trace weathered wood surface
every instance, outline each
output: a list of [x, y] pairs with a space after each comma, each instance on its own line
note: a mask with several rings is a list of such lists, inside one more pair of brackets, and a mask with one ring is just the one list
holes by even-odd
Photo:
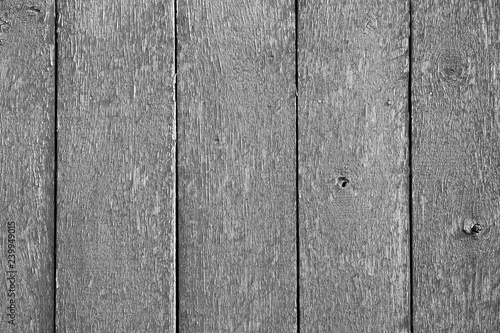
[[294, 2], [287, 0], [270, 1], [192, 1], [180, 0], [178, 4], [178, 120], [179, 234], [179, 327], [181, 332], [294, 332], [296, 328], [296, 283], [295, 136], [295, 51]]
[[408, 64], [409, 9], [407, 1], [357, 1], [300, 1], [298, 34], [299, 96], [299, 132], [300, 254], [301, 258], [300, 279], [301, 332], [409, 332], [409, 204], [408, 173], [409, 169], [408, 138]]
[[[2, 281], [0, 295], [1, 312], [0, 332], [49, 332], [53, 331], [54, 263], [53, 258], [54, 224], [54, 130], [55, 126], [54, 103], [54, 1], [8, 1], [0, 1], [0, 167], [1, 171], [0, 192], [1, 197], [0, 216], [1, 259], [0, 274]], [[12, 298], [15, 302], [15, 326], [8, 323], [8, 307]], [[9, 225], [15, 227], [12, 232], [8, 232]], [[18, 273], [7, 273], [14, 270]]]
[[[413, 82], [412, 86], [413, 142], [414, 279], [414, 332], [500, 332], [500, 238], [499, 228], [500, 208], [499, 201], [500, 185], [499, 170], [500, 148], [500, 4], [496, 1], [456, 1], [418, 0], [413, 2]], [[482, 232], [466, 234], [463, 229], [479, 223], [483, 228]]]
[[175, 328], [175, 124], [174, 81], [174, 1], [153, 0], [138, 1], [126, 0], [97, 1], [76, 0], [59, 2], [60, 24], [59, 40], [58, 129], [59, 146], [58, 163], [58, 213], [57, 328], [62, 332], [173, 332]]

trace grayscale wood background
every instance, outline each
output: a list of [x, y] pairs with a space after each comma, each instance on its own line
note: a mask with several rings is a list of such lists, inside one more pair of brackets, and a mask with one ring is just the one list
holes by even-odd
[[[453, 332], [500, 333], [500, 2], [489, 0], [342, 0], [214, 0], [32, 0], [0, 0], [0, 214], [1, 332], [201, 332]], [[9, 296], [9, 246], [8, 223], [15, 222], [15, 297]], [[9, 323], [7, 306], [15, 299], [15, 326]]]

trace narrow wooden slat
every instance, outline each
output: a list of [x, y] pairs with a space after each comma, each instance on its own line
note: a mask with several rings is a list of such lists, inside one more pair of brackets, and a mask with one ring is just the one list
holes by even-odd
[[[413, 45], [413, 147], [414, 183], [413, 187], [414, 227], [414, 239], [415, 332], [500, 332], [500, 206], [499, 202], [500, 186], [499, 167], [500, 161], [500, 4], [496, 1], [456, 1], [418, 0], [414, 2]], [[482, 231], [467, 233], [474, 224], [482, 225]]]
[[408, 112], [408, 19], [409, 9], [407, 1], [327, 1], [318, 1], [301, 1], [299, 11], [298, 45], [299, 85], [299, 119], [300, 271], [301, 332], [409, 332], [409, 279]]
[[54, 146], [55, 140], [54, 89], [54, 2], [49, 0], [21, 1], [0, 1], [0, 209], [0, 248], [1, 257], [0, 274], [2, 281], [0, 295], [1, 315], [0, 332], [51, 332], [53, 328], [53, 303], [54, 264], [53, 260], [54, 230]]
[[296, 328], [296, 285], [295, 134], [295, 51], [294, 2], [287, 0], [268, 1], [200, 0], [180, 0], [178, 7], [178, 112], [179, 242], [179, 260], [180, 332], [294, 332]]
[[103, 1], [73, 0], [60, 2], [58, 112], [59, 134], [58, 171], [58, 213], [57, 328], [62, 332], [173, 332], [175, 328], [175, 147], [174, 68], [174, 1], [153, 0], [117, 0]]

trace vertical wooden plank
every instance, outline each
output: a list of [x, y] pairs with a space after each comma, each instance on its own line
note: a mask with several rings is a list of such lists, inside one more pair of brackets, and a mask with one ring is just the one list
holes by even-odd
[[1, 172], [0, 189], [1, 266], [0, 271], [2, 281], [0, 295], [1, 317], [0, 332], [51, 332], [53, 328], [54, 262], [53, 258], [54, 224], [54, 136], [55, 128], [54, 103], [54, 2], [49, 0], [19, 1], [8, 0], [0, 2], [0, 168]]
[[[456, 1], [418, 0], [414, 2], [413, 27], [413, 81], [412, 88], [414, 191], [413, 196], [414, 218], [414, 242], [415, 332], [500, 332], [500, 207], [499, 203], [500, 179], [498, 174], [500, 159], [500, 4], [496, 1]], [[469, 230], [476, 224], [482, 226], [476, 228], [477, 233]]]
[[300, 249], [301, 271], [300, 280], [301, 332], [409, 332], [409, 269], [408, 124], [408, 64], [409, 9], [407, 1], [328, 1], [299, 1], [299, 139]]
[[175, 142], [174, 63], [174, 2], [155, 0], [118, 0], [104, 1], [73, 0], [60, 2], [60, 56], [59, 91], [58, 218], [57, 325], [60, 332], [173, 332], [175, 328]]
[[293, 332], [296, 328], [296, 295], [295, 124], [295, 49], [294, 2], [287, 0], [263, 1], [254, 0], [234, 1], [179, 0], [178, 9], [178, 98], [179, 158], [178, 162], [179, 192], [179, 262], [180, 332]]

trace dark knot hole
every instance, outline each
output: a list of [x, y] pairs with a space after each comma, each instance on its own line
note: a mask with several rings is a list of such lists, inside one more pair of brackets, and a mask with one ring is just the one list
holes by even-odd
[[339, 186], [343, 188], [346, 188], [347, 187], [349, 183], [349, 179], [346, 177], [339, 177], [337, 180], [338, 187]]

